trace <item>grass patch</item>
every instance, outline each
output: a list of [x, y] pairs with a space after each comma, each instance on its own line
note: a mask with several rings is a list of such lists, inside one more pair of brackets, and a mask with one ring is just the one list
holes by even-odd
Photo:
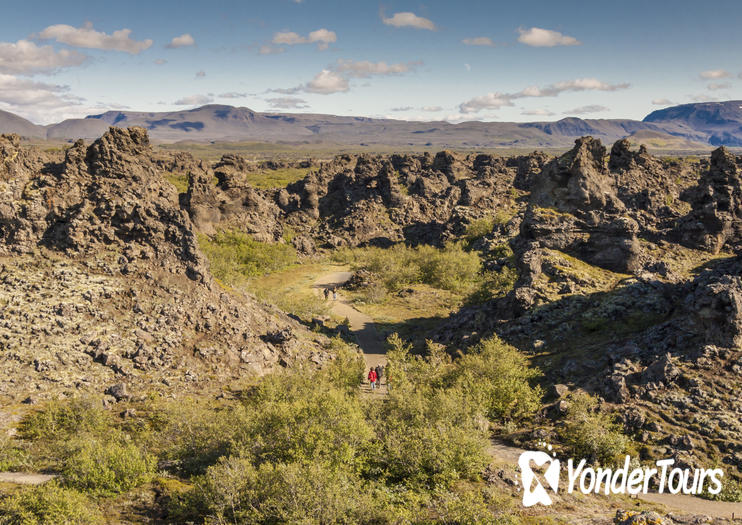
[[296, 251], [291, 245], [283, 243], [265, 243], [254, 240], [250, 235], [239, 231], [222, 231], [211, 237], [202, 234], [198, 236], [199, 247], [209, 260], [212, 274], [222, 282], [231, 286], [242, 283], [247, 279], [284, 269], [296, 263], [297, 259]]
[[292, 183], [300, 180], [306, 177], [312, 168], [299, 168], [289, 167], [287, 168], [281, 168], [273, 170], [269, 169], [264, 169], [247, 173], [247, 179], [249, 183], [258, 188], [270, 189], [273, 188], [283, 188]]
[[188, 190], [190, 174], [167, 173], [166, 180], [172, 184], [175, 187], [179, 194], [182, 193], [186, 193]]
[[329, 310], [328, 304], [313, 289], [314, 283], [321, 274], [338, 268], [320, 264], [307, 264], [293, 266], [289, 268], [266, 275], [251, 279], [246, 285], [249, 290], [262, 300], [274, 304], [282, 310], [295, 315], [306, 321], [310, 321], [314, 317], [320, 317], [328, 314]]

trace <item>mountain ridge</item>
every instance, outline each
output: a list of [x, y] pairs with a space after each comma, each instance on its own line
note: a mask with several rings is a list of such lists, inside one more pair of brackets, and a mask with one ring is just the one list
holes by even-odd
[[226, 142], [250, 141], [371, 145], [477, 148], [517, 147], [542, 148], [570, 146], [577, 137], [591, 135], [607, 141], [614, 141], [647, 131], [665, 136], [665, 143], [680, 143], [702, 149], [723, 145], [735, 147], [742, 147], [742, 101], [685, 104], [654, 111], [641, 120], [623, 119], [587, 119], [568, 117], [555, 121], [517, 122], [493, 122], [469, 121], [456, 124], [444, 121], [429, 121], [425, 122], [307, 113], [260, 113], [245, 107], [211, 104], [191, 109], [165, 112], [149, 112], [116, 110], [41, 126], [12, 113], [0, 110], [0, 133], [17, 133], [24, 137], [54, 140], [95, 139], [101, 136], [111, 127], [144, 126], [153, 140], [164, 143], [221, 141]]

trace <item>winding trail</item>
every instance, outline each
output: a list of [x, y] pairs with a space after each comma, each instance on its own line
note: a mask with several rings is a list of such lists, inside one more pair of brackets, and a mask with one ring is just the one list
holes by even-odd
[[[355, 309], [345, 297], [338, 290], [337, 297], [334, 301], [331, 294], [329, 301], [332, 314], [342, 319], [346, 318], [349, 320], [351, 333], [356, 339], [358, 345], [362, 350], [367, 370], [378, 365], [386, 366], [386, 351], [384, 343], [376, 328], [374, 321], [371, 317]], [[351, 278], [353, 272], [345, 271], [335, 271], [320, 276], [313, 285], [317, 294], [322, 295], [324, 289], [332, 290], [339, 287]], [[379, 388], [379, 392], [386, 393], [386, 383], [382, 377], [383, 385]], [[368, 384], [364, 383], [364, 390], [370, 391]]]

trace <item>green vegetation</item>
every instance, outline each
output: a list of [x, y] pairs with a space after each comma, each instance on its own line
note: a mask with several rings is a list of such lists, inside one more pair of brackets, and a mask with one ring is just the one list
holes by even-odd
[[631, 440], [620, 431], [620, 427], [615, 421], [611, 414], [600, 411], [597, 399], [587, 394], [576, 394], [571, 396], [569, 408], [565, 424], [561, 436], [566, 445], [571, 449], [572, 456], [576, 458], [584, 458], [591, 462], [597, 462], [604, 465], [612, 465], [622, 460], [625, 455], [634, 453]]
[[0, 523], [4, 525], [35, 525], [54, 524], [83, 525], [104, 523], [103, 515], [97, 507], [83, 494], [75, 490], [64, 488], [55, 482], [51, 482], [41, 486], [22, 489], [16, 493], [4, 498], [0, 495]]
[[110, 495], [126, 491], [147, 481], [154, 468], [154, 458], [139, 449], [131, 443], [105, 442], [98, 440], [87, 440], [82, 443], [66, 462], [64, 470], [64, 475], [67, 485], [93, 494], [104, 495]]
[[742, 482], [725, 477], [722, 481], [722, 491], [716, 495], [705, 493], [702, 496], [715, 501], [738, 502], [742, 502]]
[[373, 247], [344, 250], [333, 254], [333, 259], [350, 265], [355, 270], [364, 269], [378, 277], [380, 283], [390, 292], [415, 284], [427, 284], [436, 288], [463, 294], [470, 293], [480, 281], [481, 259], [477, 253], [465, 251], [461, 243], [451, 243], [441, 249], [426, 245], [411, 247], [399, 244], [387, 249]]
[[243, 283], [248, 278], [278, 271], [296, 263], [297, 258], [295, 249], [290, 244], [280, 243], [264, 243], [254, 240], [249, 234], [235, 230], [219, 232], [212, 237], [201, 234], [198, 238], [199, 246], [209, 260], [212, 274], [225, 284], [232, 285]]
[[282, 188], [292, 183], [303, 179], [312, 170], [309, 168], [300, 168], [288, 167], [286, 168], [279, 168], [274, 170], [268, 169], [264, 169], [248, 173], [247, 178], [249, 183], [258, 188]]
[[165, 178], [175, 187], [179, 194], [182, 193], [186, 193], [188, 190], [190, 175], [190, 173], [186, 174], [170, 173]]
[[[217, 402], [204, 399], [163, 400], [153, 396], [137, 403], [135, 416], [117, 416], [91, 400], [52, 401], [29, 413], [22, 421], [22, 438], [36, 456], [32, 460], [62, 473], [58, 482], [0, 497], [0, 513], [8, 523], [95, 523], [101, 521], [98, 505], [103, 508], [151, 484], [162, 494], [160, 511], [173, 523], [300, 523], [421, 524], [450, 522], [521, 523], [508, 499], [497, 498], [494, 491], [481, 483], [481, 474], [489, 461], [487, 417], [493, 422], [530, 419], [539, 404], [540, 390], [530, 385], [537, 375], [515, 349], [495, 339], [485, 341], [467, 357], [453, 361], [440, 345], [429, 343], [426, 357], [411, 355], [409, 346], [396, 336], [390, 338], [388, 374], [394, 384], [384, 403], [357, 388], [365, 368], [359, 352], [336, 338], [330, 345], [336, 358], [321, 370], [286, 369], [246, 383], [234, 399]], [[169, 465], [155, 476], [155, 461]]]
[[465, 240], [470, 243], [483, 237], [491, 233], [496, 225], [504, 225], [512, 219], [513, 215], [512, 211], [508, 211], [500, 209], [495, 214], [486, 216], [475, 220], [468, 224], [464, 236]]

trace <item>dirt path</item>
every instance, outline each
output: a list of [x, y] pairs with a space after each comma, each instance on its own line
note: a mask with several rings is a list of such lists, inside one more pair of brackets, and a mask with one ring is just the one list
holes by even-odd
[[55, 478], [55, 475], [40, 474], [34, 473], [10, 472], [0, 472], [0, 482], [19, 484], [38, 485], [45, 483]]
[[[373, 319], [369, 316], [355, 309], [338, 289], [337, 297], [334, 301], [331, 294], [329, 301], [332, 314], [342, 319], [347, 318], [350, 323], [350, 329], [363, 353], [367, 370], [378, 365], [386, 366], [386, 356], [384, 343], [376, 329]], [[335, 271], [323, 275], [315, 281], [314, 286], [318, 294], [322, 294], [324, 289], [332, 289], [341, 285], [350, 279], [352, 273], [348, 271]], [[383, 392], [387, 391], [385, 383], [380, 390]], [[367, 384], [364, 388], [370, 390]]]
[[[680, 494], [657, 493], [640, 494], [639, 499], [650, 503], [664, 505], [669, 511], [684, 514], [709, 516], [715, 518], [722, 518], [731, 519], [733, 514], [738, 519], [742, 518], [742, 503], [722, 502], [716, 502], [693, 496]], [[496, 440], [492, 440], [488, 450], [491, 456], [502, 462], [515, 467], [521, 454], [525, 450], [510, 446]]]

